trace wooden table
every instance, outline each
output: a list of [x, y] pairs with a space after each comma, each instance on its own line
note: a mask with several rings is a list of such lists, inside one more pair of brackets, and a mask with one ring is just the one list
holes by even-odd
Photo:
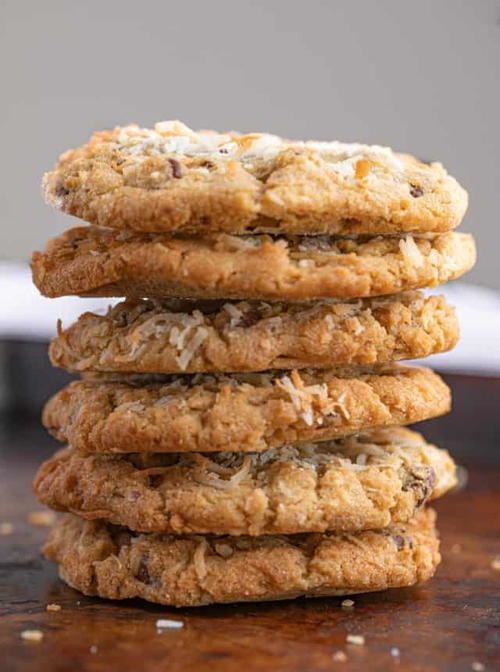
[[[343, 610], [340, 599], [334, 598], [176, 610], [134, 601], [114, 603], [82, 596], [58, 581], [55, 566], [42, 559], [38, 550], [48, 530], [28, 524], [27, 513], [39, 508], [30, 492], [29, 484], [37, 464], [56, 446], [31, 419], [8, 417], [0, 426], [0, 520], [14, 523], [14, 533], [0, 537], [0, 671], [5, 672], [69, 672], [115, 670], [140, 672], [179, 671], [265, 671], [314, 672], [326, 670], [405, 670], [418, 671], [449, 670], [500, 669], [499, 572], [491, 564], [500, 551], [500, 426], [500, 380], [451, 377], [455, 393], [455, 410], [451, 416], [425, 424], [425, 435], [451, 449], [470, 470], [467, 489], [437, 502], [444, 560], [435, 578], [426, 586], [355, 597], [355, 607]], [[157, 632], [156, 622], [160, 617], [184, 621], [183, 629]], [[22, 641], [20, 633], [25, 630], [41, 630], [44, 636], [41, 642]], [[346, 645], [346, 633], [365, 635], [365, 646]], [[47, 603], [61, 604], [61, 612], [46, 612]], [[348, 659], [344, 662], [332, 659], [335, 652], [344, 651]], [[400, 656], [390, 655], [393, 648], [399, 649]]]

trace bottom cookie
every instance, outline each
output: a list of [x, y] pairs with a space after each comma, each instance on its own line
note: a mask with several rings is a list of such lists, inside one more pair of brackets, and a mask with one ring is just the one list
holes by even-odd
[[420, 584], [432, 576], [440, 560], [434, 510], [428, 509], [418, 513], [411, 522], [378, 530], [346, 534], [328, 534], [274, 535], [258, 537], [179, 536], [156, 534], [137, 534], [101, 521], [85, 521], [71, 515], [64, 516], [52, 530], [43, 551], [46, 557], [59, 563], [59, 574], [66, 583], [86, 594], [112, 599], [141, 598], [154, 602], [181, 607], [234, 602], [277, 600], [306, 596], [345, 595]]

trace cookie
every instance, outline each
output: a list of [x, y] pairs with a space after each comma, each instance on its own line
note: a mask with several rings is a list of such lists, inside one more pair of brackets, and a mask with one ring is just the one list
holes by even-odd
[[367, 428], [412, 423], [445, 413], [450, 409], [450, 391], [440, 377], [428, 368], [394, 367], [365, 374], [356, 370], [339, 370], [253, 373], [228, 376], [204, 374], [165, 377], [165, 382], [135, 385], [120, 382], [76, 381], [57, 393], [47, 404], [43, 413], [43, 424], [54, 436], [82, 451], [91, 452], [259, 452], [289, 443], [320, 441], [356, 433]]
[[45, 252], [35, 252], [32, 260], [33, 280], [43, 295], [53, 297], [75, 294], [85, 296], [176, 297], [297, 300], [324, 298], [355, 298], [381, 295], [436, 285], [458, 277], [472, 267], [475, 261], [475, 247], [473, 237], [464, 233], [445, 233], [437, 236], [347, 238], [315, 236], [289, 238], [265, 236], [231, 236], [223, 233], [204, 236], [173, 236], [112, 231], [93, 227], [77, 227], [50, 241]]
[[166, 605], [180, 606], [198, 606], [216, 603], [263, 601], [298, 597], [353, 594], [421, 584], [432, 576], [440, 559], [434, 511], [420, 511], [411, 522], [378, 530], [353, 533], [333, 533], [252, 537], [140, 534], [100, 521], [86, 521], [71, 515], [63, 517], [52, 529], [43, 550], [46, 557], [59, 563], [59, 575], [66, 583], [86, 594], [112, 599], [140, 598]]
[[34, 489], [41, 503], [55, 510], [71, 512], [89, 520], [100, 519], [137, 531], [182, 534], [252, 535], [287, 534], [332, 531], [356, 531], [386, 527], [394, 523], [407, 522], [425, 502], [441, 495], [455, 485], [455, 464], [446, 452], [426, 443], [420, 435], [403, 428], [390, 428], [372, 431], [335, 441], [281, 447], [260, 453], [219, 453], [145, 454], [113, 455], [81, 453], [72, 448], [63, 449], [41, 465], [34, 483]]
[[205, 372], [240, 372], [313, 367], [318, 368], [379, 364], [402, 359], [419, 358], [452, 348], [457, 342], [459, 331], [454, 309], [440, 296], [425, 297], [418, 291], [386, 298], [345, 302], [321, 301], [313, 303], [289, 303], [193, 301], [186, 300], [157, 302], [145, 300], [128, 301], [117, 304], [104, 315], [87, 312], [74, 324], [64, 331], [59, 324], [59, 335], [51, 343], [49, 353], [52, 364], [73, 371], [160, 373]]
[[63, 211], [102, 226], [133, 229], [142, 231], [193, 232], [223, 231], [228, 233], [263, 232], [354, 234], [363, 233], [439, 232], [451, 229], [460, 223], [467, 207], [467, 193], [438, 163], [427, 165], [408, 155], [397, 154], [388, 148], [335, 142], [292, 142], [270, 135], [255, 133], [242, 136], [234, 133], [195, 132], [178, 122], [161, 122], [152, 130], [129, 126], [95, 134], [86, 145], [63, 154], [57, 167], [43, 178], [42, 193], [48, 203]]

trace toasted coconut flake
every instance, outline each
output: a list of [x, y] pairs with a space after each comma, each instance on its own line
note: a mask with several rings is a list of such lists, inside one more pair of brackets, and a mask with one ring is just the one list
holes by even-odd
[[338, 400], [334, 400], [329, 397], [329, 392], [328, 385], [325, 383], [307, 386], [304, 383], [297, 370], [293, 370], [290, 376], [285, 375], [280, 379], [276, 381], [276, 385], [286, 391], [290, 396], [294, 407], [297, 411], [301, 411], [301, 415], [304, 421], [308, 426], [312, 426], [315, 421], [314, 410], [318, 414], [316, 417], [316, 423], [320, 417], [322, 425], [322, 420], [321, 416], [338, 415], [337, 409], [348, 419], [349, 413], [344, 405], [345, 393], [339, 396]]
[[[237, 487], [249, 474], [252, 464], [251, 456], [245, 456], [242, 463], [241, 467], [236, 471], [218, 464], [206, 457], [198, 456], [197, 458], [200, 468], [194, 475], [195, 480], [200, 483], [218, 489], [225, 490]], [[229, 474], [228, 473], [232, 474], [226, 479], [220, 478], [220, 476]]]
[[230, 303], [225, 303], [223, 309], [229, 314], [230, 318], [229, 327], [234, 328], [241, 320], [244, 314], [241, 310], [237, 308], [234, 304]]
[[207, 337], [209, 333], [208, 329], [203, 327], [199, 327], [191, 340], [181, 352], [180, 356], [176, 357], [176, 360], [180, 368], [185, 371], [196, 351]]
[[198, 545], [193, 555], [193, 560], [195, 571], [199, 581], [203, 581], [207, 574], [207, 570], [205, 560], [205, 556], [208, 546], [208, 544], [205, 538], [200, 537]]

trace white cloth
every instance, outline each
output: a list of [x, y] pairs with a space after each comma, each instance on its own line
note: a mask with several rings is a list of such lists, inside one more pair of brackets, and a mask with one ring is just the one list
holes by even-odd
[[[432, 293], [444, 294], [450, 303], [456, 306], [461, 326], [461, 339], [457, 347], [450, 352], [431, 356], [422, 361], [440, 371], [495, 376], [500, 374], [500, 293], [490, 289], [459, 282], [455, 282], [432, 290]], [[55, 334], [58, 317], [67, 326], [85, 311], [104, 312], [116, 299], [83, 299], [76, 297], [49, 299], [42, 297], [32, 283], [29, 269], [25, 266], [13, 263], [0, 263], [0, 283], [2, 290], [2, 309], [0, 313], [0, 339], [47, 340]]]

